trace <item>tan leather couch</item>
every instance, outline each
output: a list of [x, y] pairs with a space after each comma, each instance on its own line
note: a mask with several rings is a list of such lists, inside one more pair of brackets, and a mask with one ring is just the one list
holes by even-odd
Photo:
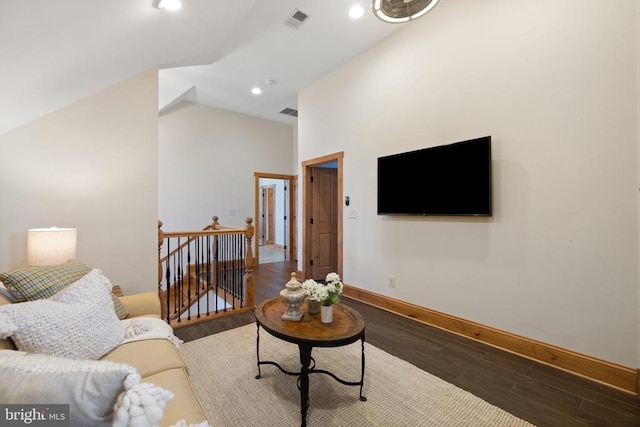
[[[208, 420], [199, 400], [192, 387], [188, 377], [186, 366], [174, 344], [166, 339], [153, 339], [133, 342], [121, 345], [106, 355], [101, 359], [130, 365], [137, 369], [144, 382], [152, 383], [174, 393], [175, 397], [167, 404], [162, 420], [161, 426], [170, 426], [183, 419], [188, 423], [196, 424]], [[160, 317], [160, 301], [157, 293], [151, 292], [141, 294], [119, 297], [129, 312], [128, 318], [141, 316]], [[0, 340], [0, 349], [16, 349], [10, 339]], [[12, 303], [0, 295], [0, 305]]]

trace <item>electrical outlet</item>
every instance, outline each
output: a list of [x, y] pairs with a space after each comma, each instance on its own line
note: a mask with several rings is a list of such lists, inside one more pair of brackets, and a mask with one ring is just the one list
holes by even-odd
[[388, 283], [389, 287], [395, 287], [395, 276], [391, 275], [389, 275], [388, 278]]

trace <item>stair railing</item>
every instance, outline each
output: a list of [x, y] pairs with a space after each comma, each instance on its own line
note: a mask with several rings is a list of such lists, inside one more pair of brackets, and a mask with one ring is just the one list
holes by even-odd
[[213, 222], [199, 231], [166, 232], [162, 230], [162, 222], [158, 220], [158, 290], [162, 305], [162, 318], [175, 327], [195, 322], [253, 309], [255, 305], [255, 286], [253, 274], [253, 257], [251, 244], [254, 234], [253, 218], [247, 218], [245, 228], [238, 228], [222, 226], [218, 223], [218, 217], [213, 216]]

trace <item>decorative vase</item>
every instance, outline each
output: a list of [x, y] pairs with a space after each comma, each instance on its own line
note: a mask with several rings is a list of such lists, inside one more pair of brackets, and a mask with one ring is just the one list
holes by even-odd
[[333, 320], [333, 306], [331, 305], [322, 305], [321, 308], [321, 319], [322, 323], [331, 323]]
[[307, 296], [306, 292], [302, 289], [301, 284], [296, 277], [296, 273], [292, 271], [290, 281], [286, 284], [284, 289], [279, 293], [284, 304], [287, 308], [287, 311], [280, 317], [284, 320], [299, 321], [302, 319], [304, 313], [299, 308]]
[[316, 314], [320, 312], [320, 309], [321, 305], [319, 301], [307, 299], [308, 307], [308, 312], [311, 314]]

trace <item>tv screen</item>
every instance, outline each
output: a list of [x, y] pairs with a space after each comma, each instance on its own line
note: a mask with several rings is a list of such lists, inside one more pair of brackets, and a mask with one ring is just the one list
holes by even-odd
[[379, 215], [435, 215], [492, 216], [491, 142], [491, 136], [481, 138], [382, 157], [378, 158], [378, 175], [377, 206]]

